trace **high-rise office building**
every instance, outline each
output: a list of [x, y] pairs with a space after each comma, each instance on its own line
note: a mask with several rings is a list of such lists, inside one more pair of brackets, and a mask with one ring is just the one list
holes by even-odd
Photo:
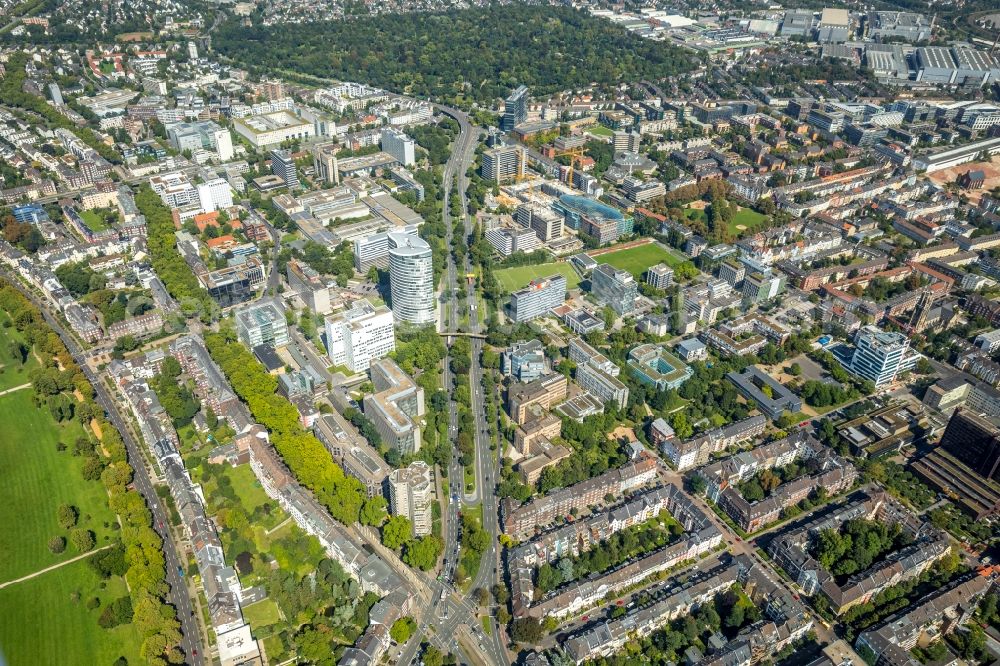
[[353, 372], [364, 372], [368, 370], [372, 361], [384, 357], [395, 348], [393, 320], [392, 312], [384, 305], [377, 308], [365, 300], [360, 300], [349, 310], [327, 319], [325, 325], [328, 354], [332, 364], [344, 366]]
[[274, 149], [270, 151], [271, 166], [272, 174], [279, 176], [290, 190], [298, 189], [300, 185], [295, 163], [290, 151], [281, 149]]
[[233, 203], [232, 195], [230, 187], [227, 181], [221, 178], [216, 178], [199, 184], [197, 188], [200, 206], [203, 212], [211, 212], [232, 207]]
[[511, 132], [516, 126], [525, 122], [527, 118], [527, 110], [528, 88], [522, 85], [517, 88], [505, 101], [504, 106], [504, 112], [500, 121], [500, 129], [505, 132]]
[[1000, 427], [997, 420], [960, 407], [951, 417], [939, 444], [961, 461], [983, 477], [1000, 481]]
[[432, 252], [428, 243], [416, 234], [388, 233], [389, 253], [389, 270], [392, 311], [397, 320], [417, 324], [424, 324], [436, 321], [436, 307], [433, 270]]
[[326, 143], [318, 145], [313, 148], [313, 162], [316, 178], [327, 184], [339, 184], [340, 180], [338, 169], [338, 161], [336, 155], [340, 148], [339, 144], [333, 143]]
[[912, 368], [916, 362], [916, 355], [910, 353], [909, 342], [906, 336], [900, 333], [883, 331], [875, 326], [866, 326], [858, 330], [855, 339], [856, 348], [847, 369], [858, 376], [871, 381], [878, 387], [891, 383], [898, 374]]
[[486, 150], [482, 157], [482, 175], [484, 179], [498, 183], [503, 183], [524, 175], [526, 156], [524, 148], [520, 146], [505, 145]]
[[615, 268], [608, 264], [600, 264], [591, 272], [591, 292], [598, 301], [612, 308], [619, 316], [632, 312], [635, 308], [635, 302], [638, 295], [638, 285], [633, 276], [627, 271]]
[[509, 308], [511, 318], [516, 322], [522, 322], [544, 315], [551, 309], [560, 305], [565, 301], [566, 285], [566, 278], [562, 275], [554, 275], [549, 277], [531, 281], [527, 287], [512, 293]]
[[381, 137], [381, 149], [393, 157], [405, 166], [412, 166], [415, 162], [415, 144], [414, 140], [401, 131], [395, 128], [387, 127], [382, 130]]
[[432, 471], [429, 465], [423, 461], [415, 461], [405, 468], [395, 470], [389, 475], [390, 509], [394, 515], [407, 517], [411, 522], [414, 536], [423, 536], [431, 533], [433, 520], [432, 507], [434, 496], [434, 487]]
[[289, 339], [287, 325], [284, 313], [274, 302], [266, 301], [239, 310], [235, 316], [238, 336], [241, 341], [251, 349], [262, 344], [274, 347], [281, 347], [287, 345]]

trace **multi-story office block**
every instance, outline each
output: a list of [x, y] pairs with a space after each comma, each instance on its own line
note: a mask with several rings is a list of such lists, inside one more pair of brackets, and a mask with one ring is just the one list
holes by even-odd
[[1000, 481], [1000, 426], [997, 419], [977, 414], [970, 410], [962, 408], [956, 411], [949, 421], [941, 440], [940, 445], [949, 451], [960, 461], [985, 478], [989, 478]]
[[405, 166], [412, 166], [415, 162], [415, 141], [400, 130], [387, 127], [382, 130], [381, 137], [381, 149], [393, 157]]
[[310, 309], [317, 314], [329, 314], [331, 310], [329, 287], [319, 273], [306, 264], [293, 259], [288, 262], [286, 269], [286, 276], [290, 286]]
[[613, 401], [619, 409], [624, 409], [628, 399], [629, 392], [627, 387], [618, 379], [589, 364], [577, 366], [575, 379], [581, 386], [606, 404]]
[[520, 382], [530, 382], [546, 374], [548, 370], [543, 345], [539, 339], [514, 344], [509, 350], [504, 351], [501, 357], [501, 371], [505, 374], [510, 375]]
[[914, 367], [917, 356], [910, 353], [908, 337], [900, 333], [883, 331], [875, 326], [866, 326], [858, 330], [855, 339], [856, 348], [847, 369], [858, 376], [871, 381], [878, 387], [891, 383], [898, 374]]
[[484, 235], [487, 241], [502, 255], [506, 257], [516, 252], [530, 253], [540, 248], [541, 243], [537, 234], [532, 228], [512, 228], [500, 227], [487, 230]]
[[389, 233], [389, 268], [392, 311], [397, 320], [418, 324], [426, 324], [436, 321], [437, 316], [433, 274], [432, 252], [428, 243], [414, 234]]
[[608, 264], [600, 264], [593, 271], [591, 275], [591, 292], [598, 301], [612, 308], [619, 316], [632, 312], [635, 307], [635, 301], [638, 296], [638, 285], [632, 275], [627, 271], [615, 268]]
[[613, 147], [615, 152], [621, 152], [625, 151], [632, 152], [639, 152], [641, 140], [641, 134], [638, 132], [630, 132], [618, 130], [613, 132]]
[[189, 150], [193, 152], [202, 149], [215, 151], [221, 161], [231, 160], [234, 156], [234, 152], [231, 135], [227, 129], [221, 127], [213, 121], [203, 122], [182, 122], [169, 125], [166, 130], [169, 144], [176, 150], [181, 151]]
[[395, 470], [389, 475], [390, 509], [394, 515], [407, 517], [411, 522], [414, 536], [424, 536], [431, 533], [433, 520], [432, 509], [434, 498], [434, 486], [432, 469], [425, 461], [415, 461], [405, 468]]
[[516, 322], [523, 322], [546, 314], [551, 309], [560, 305], [565, 301], [566, 287], [566, 278], [561, 275], [554, 275], [547, 278], [534, 280], [526, 287], [511, 294], [509, 309], [511, 318]]
[[197, 190], [199, 199], [199, 203], [203, 212], [211, 212], [232, 207], [233, 203], [232, 195], [230, 187], [227, 181], [221, 178], [216, 178], [197, 185]]
[[391, 359], [381, 359], [373, 362], [370, 367], [372, 380], [376, 393], [364, 396], [364, 413], [372, 422], [385, 442], [404, 456], [416, 454], [421, 449], [421, 423], [418, 418], [425, 413], [423, 389], [419, 386]]
[[657, 289], [665, 289], [673, 283], [674, 270], [665, 264], [661, 263], [648, 269], [646, 276], [646, 283]]
[[842, 130], [845, 124], [846, 118], [842, 112], [828, 111], [818, 109], [814, 109], [808, 114], [807, 122], [811, 125], [819, 129], [832, 134], [836, 134]]
[[482, 158], [482, 175], [484, 179], [498, 183], [504, 183], [518, 178], [524, 175], [526, 159], [526, 152], [522, 146], [500, 146], [484, 151]]
[[746, 266], [741, 262], [731, 260], [727, 260], [720, 264], [718, 270], [718, 277], [734, 287], [738, 286], [744, 280], [746, 273]]
[[513, 131], [514, 127], [525, 122], [527, 118], [527, 110], [528, 88], [522, 85], [517, 88], [505, 101], [504, 106], [504, 111], [500, 121], [500, 129], [504, 132], [509, 132]]
[[328, 354], [332, 364], [345, 366], [353, 372], [363, 372], [368, 370], [372, 361], [384, 357], [395, 348], [395, 344], [392, 312], [385, 305], [376, 307], [364, 299], [357, 302], [353, 308], [336, 316], [328, 318], [325, 323]]
[[545, 411], [567, 398], [568, 380], [562, 374], [554, 373], [527, 383], [519, 383], [511, 385], [508, 391], [508, 410], [512, 420], [520, 426], [530, 420], [534, 407]]
[[533, 230], [542, 242], [547, 242], [559, 238], [563, 235], [563, 224], [564, 218], [548, 207], [537, 203], [525, 203], [518, 206], [515, 216], [516, 221], [523, 227]]
[[240, 309], [235, 315], [238, 336], [241, 341], [251, 349], [262, 344], [274, 347], [279, 347], [287, 345], [289, 339], [287, 325], [284, 313], [274, 301], [267, 301]]
[[761, 303], [776, 297], [782, 292], [785, 282], [785, 276], [781, 274], [764, 273], [754, 272], [745, 277], [742, 284], [743, 301], [747, 303]]

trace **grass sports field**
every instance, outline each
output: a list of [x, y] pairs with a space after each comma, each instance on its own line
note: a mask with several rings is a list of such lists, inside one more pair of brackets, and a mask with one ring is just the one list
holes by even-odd
[[579, 283], [580, 279], [578, 273], [566, 262], [553, 262], [539, 265], [515, 267], [497, 270], [495, 274], [505, 291], [512, 292], [525, 287], [531, 280], [548, 277], [555, 274], [565, 275], [568, 289], [574, 289]]
[[603, 254], [593, 257], [599, 263], [607, 263], [615, 267], [629, 271], [636, 279], [640, 279], [644, 272], [650, 267], [665, 262], [668, 266], [675, 267], [688, 259], [679, 253], [668, 250], [655, 243], [651, 243], [619, 251]]

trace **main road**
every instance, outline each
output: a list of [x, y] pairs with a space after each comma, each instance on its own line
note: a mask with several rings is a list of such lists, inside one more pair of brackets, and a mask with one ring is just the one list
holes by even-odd
[[145, 465], [145, 459], [119, 411], [119, 406], [96, 373], [89, 366], [84, 352], [77, 342], [50, 313], [48, 307], [18, 281], [15, 277], [2, 270], [2, 275], [38, 307], [48, 324], [59, 336], [94, 388], [96, 401], [106, 412], [109, 420], [120, 434], [126, 447], [129, 462], [134, 469], [133, 486], [143, 496], [153, 516], [154, 528], [162, 539], [166, 565], [166, 581], [170, 587], [169, 600], [175, 608], [181, 625], [182, 640], [180, 646], [186, 656], [186, 663], [197, 666], [204, 663], [201, 642], [201, 633], [188, 591], [180, 572], [187, 569], [186, 563], [179, 558], [169, 530], [169, 518], [163, 505], [158, 498]]
[[[450, 490], [446, 502], [444, 561], [440, 578], [432, 584], [433, 600], [416, 635], [399, 656], [398, 664], [413, 664], [423, 636], [443, 651], [456, 652], [462, 661], [470, 662], [463, 653], [465, 647], [476, 651], [477, 662], [499, 665], [509, 663], [495, 620], [495, 612], [490, 613], [491, 631], [488, 637], [478, 620], [479, 608], [476, 601], [464, 595], [452, 585], [458, 563], [461, 539], [459, 515], [462, 507], [483, 502], [483, 526], [491, 536], [491, 543], [481, 562], [480, 569], [470, 589], [488, 588], [498, 581], [497, 518], [494, 490], [496, 477], [484, 415], [479, 358], [483, 341], [473, 338], [470, 375], [471, 407], [475, 416], [476, 484], [473, 493], [465, 494], [463, 469], [456, 451], [449, 466]], [[447, 231], [448, 257], [445, 278], [439, 305], [446, 310], [441, 319], [443, 330], [458, 331], [460, 307], [469, 313], [469, 332], [479, 332], [476, 295], [470, 293], [462, 303], [457, 297], [459, 282], [471, 269], [468, 254], [462, 267], [457, 266], [451, 249], [454, 230], [451, 214], [451, 198], [454, 185], [460, 199], [463, 222], [462, 230], [468, 238], [473, 228], [467, 214], [465, 193], [468, 186], [467, 172], [472, 164], [480, 132], [470, 124], [466, 115], [458, 110], [436, 105], [437, 109], [457, 120], [460, 130], [444, 169], [442, 181], [443, 222]], [[458, 432], [457, 406], [452, 400], [449, 404], [449, 438], [454, 442]], [[452, 392], [454, 379], [450, 369], [450, 357], [444, 360], [443, 376], [445, 389]], [[460, 645], [456, 638], [456, 631], [465, 634]]]

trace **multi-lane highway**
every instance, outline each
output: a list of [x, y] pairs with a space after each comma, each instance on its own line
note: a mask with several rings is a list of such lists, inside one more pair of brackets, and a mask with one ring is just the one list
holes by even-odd
[[[414, 662], [420, 642], [425, 639], [443, 651], [456, 653], [463, 662], [499, 664], [509, 664], [500, 630], [491, 614], [491, 630], [488, 636], [477, 617], [480, 610], [475, 600], [465, 596], [452, 585], [458, 561], [461, 541], [459, 514], [464, 506], [483, 503], [483, 527], [491, 536], [491, 544], [483, 557], [479, 571], [469, 589], [490, 588], [499, 580], [498, 532], [497, 509], [494, 494], [497, 470], [491, 454], [481, 382], [482, 371], [479, 362], [483, 341], [472, 339], [472, 363], [469, 376], [472, 399], [471, 409], [475, 416], [476, 482], [474, 492], [465, 493], [463, 468], [456, 451], [449, 467], [450, 488], [445, 516], [445, 553], [441, 576], [432, 584], [433, 600], [414, 638], [401, 653], [398, 663], [409, 664]], [[459, 282], [472, 269], [468, 255], [464, 266], [457, 266], [450, 250], [454, 224], [450, 212], [453, 185], [460, 198], [464, 232], [468, 237], [473, 229], [466, 213], [465, 193], [468, 185], [467, 171], [473, 162], [480, 131], [472, 127], [464, 113], [439, 105], [437, 109], [456, 119], [461, 127], [443, 174], [443, 220], [448, 233], [449, 252], [441, 304], [446, 309], [441, 321], [443, 330], [457, 331], [461, 311], [469, 314], [469, 332], [479, 332], [479, 322], [475, 294], [469, 294], [463, 303], [457, 298]], [[457, 405], [451, 401], [449, 408], [449, 435], [453, 442], [457, 436]], [[444, 385], [449, 390], [453, 390], [453, 378], [449, 366], [450, 358], [444, 360]], [[464, 653], [466, 648], [476, 652], [474, 660], [468, 659]], [[458, 642], [458, 633], [465, 638]]]
[[180, 573], [188, 567], [179, 557], [169, 529], [169, 519], [165, 507], [159, 501], [145, 464], [145, 459], [119, 411], [119, 406], [96, 373], [88, 366], [85, 354], [75, 340], [50, 313], [46, 305], [14, 277], [2, 270], [3, 276], [23, 293], [40, 309], [49, 325], [60, 337], [94, 388], [96, 401], [106, 412], [110, 421], [120, 434], [126, 447], [129, 462], [135, 471], [133, 485], [144, 498], [153, 515], [154, 527], [162, 538], [166, 564], [166, 580], [170, 588], [169, 599], [176, 609], [181, 626], [182, 637], [181, 648], [186, 656], [187, 663], [195, 666], [204, 663], [198, 619], [186, 585]]

